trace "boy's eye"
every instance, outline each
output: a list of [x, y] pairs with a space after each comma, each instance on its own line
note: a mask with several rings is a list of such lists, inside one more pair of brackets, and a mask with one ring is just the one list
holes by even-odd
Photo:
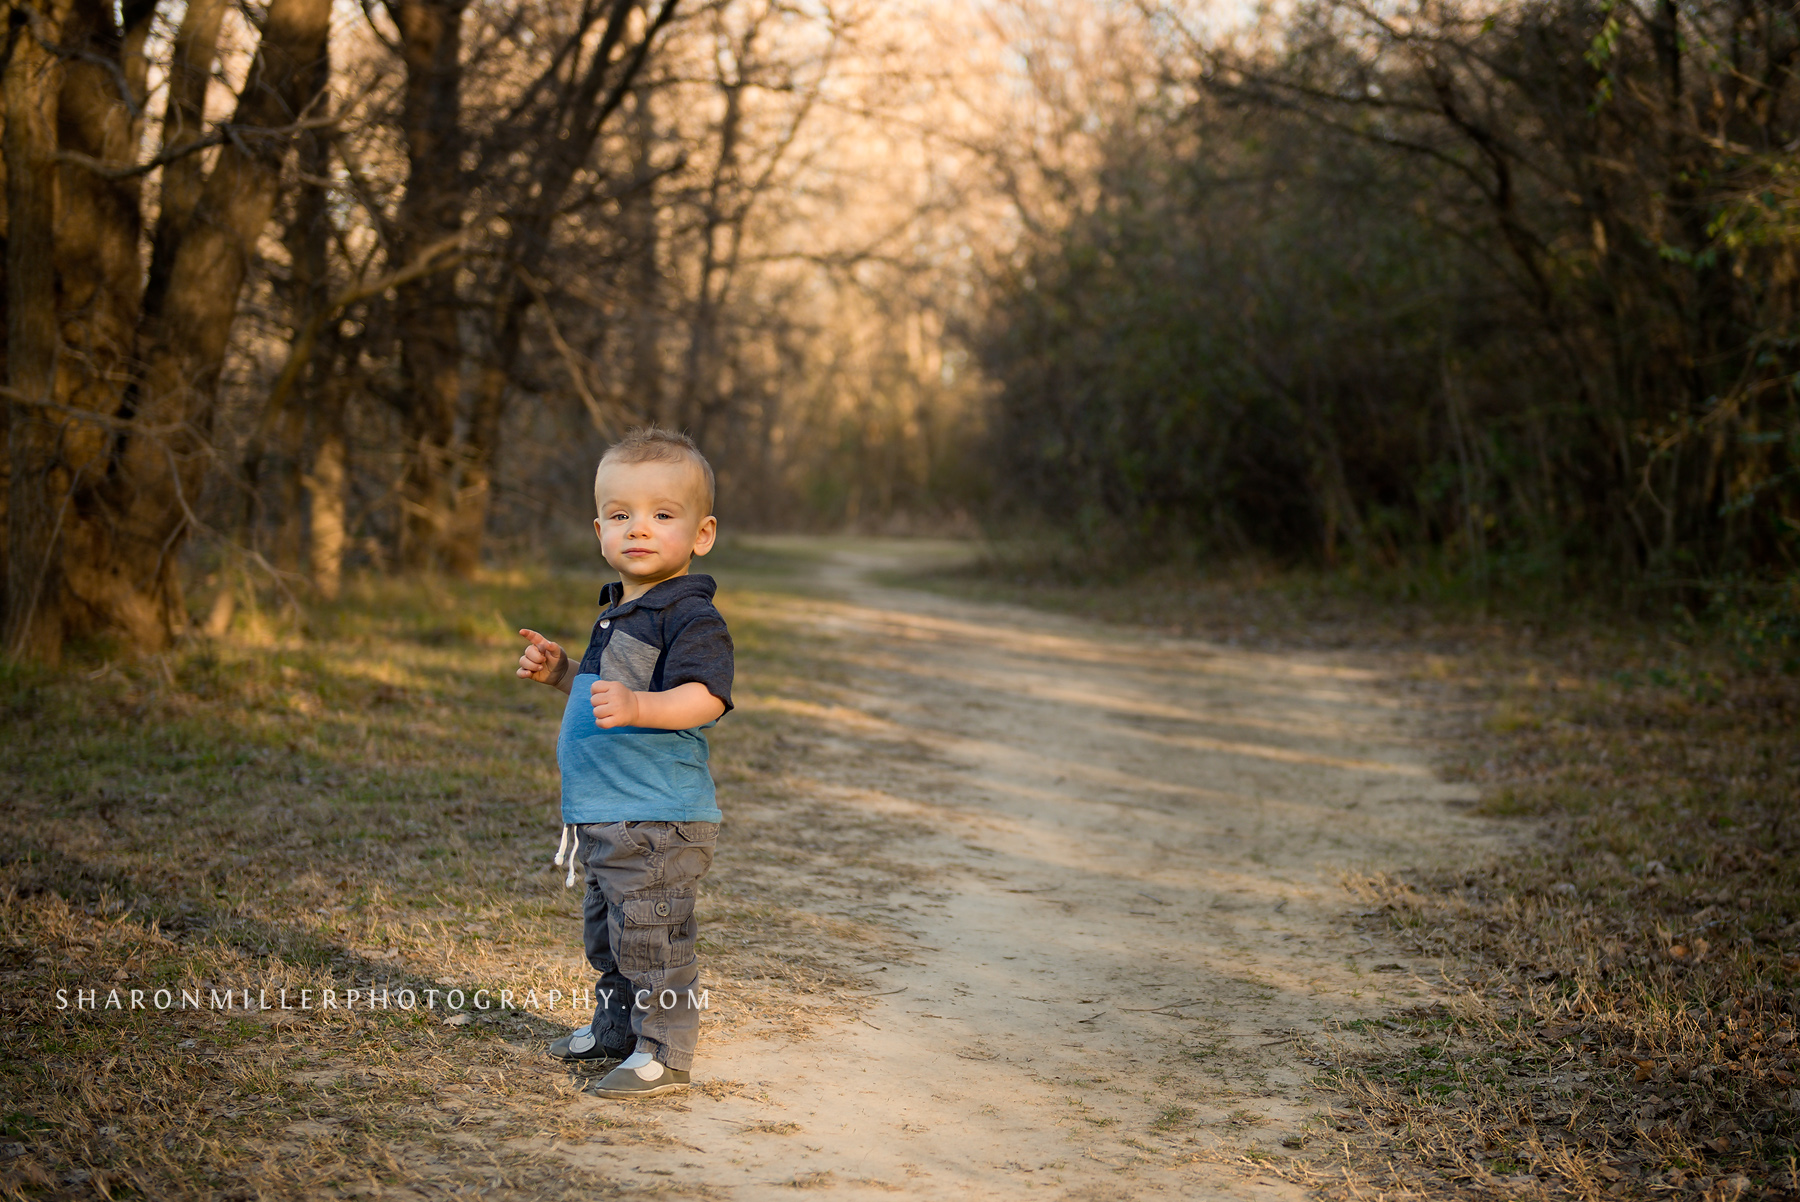
[[658, 520], [672, 520], [672, 515], [666, 512], [659, 512], [655, 515]]

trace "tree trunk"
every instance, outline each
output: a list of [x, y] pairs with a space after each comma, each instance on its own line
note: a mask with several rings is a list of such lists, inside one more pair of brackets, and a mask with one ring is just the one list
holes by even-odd
[[[396, 310], [409, 458], [401, 492], [400, 560], [406, 568], [419, 569], [442, 564], [452, 537], [456, 459], [455, 436], [461, 389], [462, 352], [453, 274], [423, 278], [399, 288]], [[402, 50], [407, 72], [402, 119], [408, 154], [408, 182], [398, 216], [397, 262], [403, 263], [460, 229], [463, 217], [462, 138], [460, 133], [461, 25], [466, 0], [390, 0], [389, 8], [402, 35]]]
[[14, 8], [28, 20], [11, 24], [3, 86], [6, 109], [4, 136], [8, 225], [6, 299], [9, 494], [4, 648], [9, 655], [58, 661], [63, 633], [57, 612], [60, 583], [52, 556], [71, 476], [58, 455], [62, 423], [30, 402], [53, 400], [58, 345], [54, 243], [56, 176], [56, 121], [64, 64], [44, 44], [60, 41], [67, 5], [56, 5], [45, 11]]
[[697, 273], [696, 292], [691, 312], [679, 396], [674, 409], [680, 427], [700, 438], [715, 396], [718, 304], [718, 290], [715, 284], [721, 273], [720, 239], [731, 221], [725, 210], [725, 193], [729, 179], [736, 174], [738, 141], [742, 114], [742, 77], [718, 82], [724, 98], [719, 150], [702, 209], [701, 258]]
[[462, 481], [456, 495], [456, 505], [446, 557], [446, 568], [458, 577], [470, 578], [479, 566], [491, 496], [491, 476], [508, 387], [521, 348], [523, 317], [532, 298], [523, 284], [515, 280], [502, 285], [501, 300], [495, 305], [493, 347], [481, 363], [468, 434], [462, 453]]
[[[233, 119], [239, 136], [222, 146], [186, 218], [167, 210], [157, 232], [164, 252], [148, 288], [138, 290], [139, 175], [116, 180], [73, 161], [46, 170], [60, 146], [109, 164], [130, 162], [136, 149], [134, 105], [141, 105], [144, 75], [141, 46], [151, 10], [148, 4], [77, 0], [65, 24], [62, 74], [39, 40], [15, 24], [15, 58], [8, 64], [8, 189], [13, 202], [8, 286], [9, 376], [23, 397], [52, 399], [65, 413], [53, 427], [40, 407], [22, 431], [14, 399], [11, 545], [31, 552], [10, 557], [7, 612], [11, 652], [54, 659], [65, 636], [116, 630], [142, 650], [164, 647], [186, 618], [176, 567], [205, 464], [215, 390], [251, 254], [275, 204], [289, 135], [259, 132], [291, 126], [315, 97], [314, 72], [324, 49], [331, 0], [271, 0], [261, 43]], [[206, 39], [183, 20], [192, 69], [209, 70], [195, 46]], [[175, 108], [195, 100], [178, 69], [169, 103]], [[92, 419], [63, 420], [70, 409], [96, 411]], [[198, 24], [207, 16], [204, 2], [187, 10]], [[60, 87], [61, 105], [47, 100]]]
[[[172, 53], [162, 134], [162, 150], [171, 151], [198, 139], [204, 133], [204, 106], [221, 24], [229, 0], [189, 0], [178, 28]], [[160, 211], [154, 234], [146, 294], [148, 308], [159, 309], [163, 302], [176, 249], [200, 198], [205, 181], [204, 156], [191, 153], [164, 166], [160, 180]]]
[[675, 424], [665, 411], [661, 341], [663, 321], [656, 185], [652, 177], [655, 130], [650, 88], [639, 88], [634, 91], [628, 131], [633, 179], [647, 181], [623, 198], [620, 214], [630, 260], [628, 281], [630, 292], [630, 365], [627, 386], [626, 409], [650, 416], [665, 425]]
[[[64, 362], [58, 391], [65, 403], [81, 409], [110, 410], [131, 370], [142, 295], [140, 247], [143, 230], [141, 177], [114, 181], [77, 164], [59, 166], [55, 249]], [[147, 67], [142, 51], [151, 13], [149, 5], [133, 4], [124, 9], [135, 25], [118, 28], [111, 0], [76, 0], [63, 33], [66, 63], [57, 121], [59, 148], [107, 162], [131, 162], [140, 142]], [[89, 425], [84, 453], [98, 453], [103, 441], [102, 429]]]
[[[283, 571], [300, 572], [304, 555], [306, 507], [303, 503], [306, 436], [330, 384], [327, 378], [335, 353], [336, 339], [315, 336], [333, 300], [328, 258], [332, 229], [324, 181], [329, 172], [330, 147], [327, 133], [307, 129], [297, 136], [296, 157], [299, 179], [285, 238], [290, 264], [286, 293], [295, 352], [308, 345], [312, 349], [293, 387], [284, 391], [278, 386], [268, 403], [280, 407], [268, 474], [277, 500], [275, 507], [274, 563]], [[316, 64], [313, 89], [321, 94], [330, 84], [329, 46]]]
[[314, 455], [309, 473], [302, 479], [309, 493], [310, 567], [314, 588], [325, 600], [334, 600], [340, 595], [346, 532], [347, 459], [343, 420], [345, 396], [341, 381], [328, 377], [323, 383], [319, 403], [314, 412], [313, 439]]

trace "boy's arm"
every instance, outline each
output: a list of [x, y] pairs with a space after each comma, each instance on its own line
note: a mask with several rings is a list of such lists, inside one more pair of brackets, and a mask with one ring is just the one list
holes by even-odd
[[650, 729], [683, 730], [704, 725], [722, 716], [725, 711], [725, 703], [711, 692], [704, 683], [691, 681], [663, 691], [633, 691], [620, 682], [600, 680], [591, 685], [592, 702], [596, 725], [604, 729], [620, 726], [633, 726]]
[[560, 645], [547, 639], [536, 631], [521, 628], [519, 634], [527, 639], [529, 644], [522, 653], [516, 675], [522, 678], [536, 681], [557, 689], [566, 694], [570, 692], [576, 666], [564, 652]]

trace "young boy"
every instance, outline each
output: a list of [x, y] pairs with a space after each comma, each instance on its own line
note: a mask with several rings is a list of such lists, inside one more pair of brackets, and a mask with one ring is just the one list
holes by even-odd
[[550, 1054], [568, 1062], [622, 1061], [594, 1089], [603, 1098], [644, 1098], [687, 1087], [699, 1028], [695, 903], [697, 883], [710, 867], [721, 817], [707, 763], [707, 729], [730, 708], [734, 650], [726, 625], [711, 601], [716, 585], [710, 576], [688, 574], [692, 560], [711, 551], [716, 534], [713, 472], [705, 458], [687, 436], [650, 426], [630, 433], [604, 453], [595, 478], [596, 530], [605, 560], [621, 577], [600, 592], [600, 613], [584, 656], [574, 665], [559, 646], [531, 629], [516, 674], [569, 694], [557, 748], [562, 777], [563, 844], [574, 834], [566, 883], [572, 885], [577, 861], [585, 868], [584, 931], [587, 960], [600, 977], [592, 1022], [550, 1045]]

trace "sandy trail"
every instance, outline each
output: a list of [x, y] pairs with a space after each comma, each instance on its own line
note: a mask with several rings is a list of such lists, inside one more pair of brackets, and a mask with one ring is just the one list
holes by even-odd
[[[704, 1037], [695, 1076], [743, 1084], [722, 1099], [691, 1093], [659, 1115], [663, 1146], [565, 1145], [561, 1154], [616, 1181], [738, 1198], [787, 1197], [795, 1185], [829, 1187], [834, 1197], [1303, 1197], [1303, 1191], [1258, 1167], [1290, 1137], [1317, 1135], [1325, 1103], [1285, 1038], [1433, 995], [1433, 966], [1405, 963], [1342, 920], [1353, 904], [1339, 880], [1344, 870], [1435, 864], [1494, 845], [1500, 834], [1457, 809], [1473, 791], [1435, 778], [1419, 711], [1370, 667], [1333, 654], [1262, 654], [879, 585], [871, 576], [942, 552], [927, 545], [854, 544], [831, 553], [817, 568], [824, 596], [792, 608], [795, 637], [820, 628], [832, 635], [857, 703], [814, 712], [821, 725], [885, 739], [888, 754], [850, 757], [816, 786], [835, 802], [927, 832], [883, 850], [918, 874], [906, 893], [840, 893], [833, 912], [899, 927], [915, 944], [910, 958], [869, 957], [873, 1002], [859, 1021], [817, 1023], [804, 1041], [754, 1029]], [[746, 684], [743, 706], [805, 707]]]

